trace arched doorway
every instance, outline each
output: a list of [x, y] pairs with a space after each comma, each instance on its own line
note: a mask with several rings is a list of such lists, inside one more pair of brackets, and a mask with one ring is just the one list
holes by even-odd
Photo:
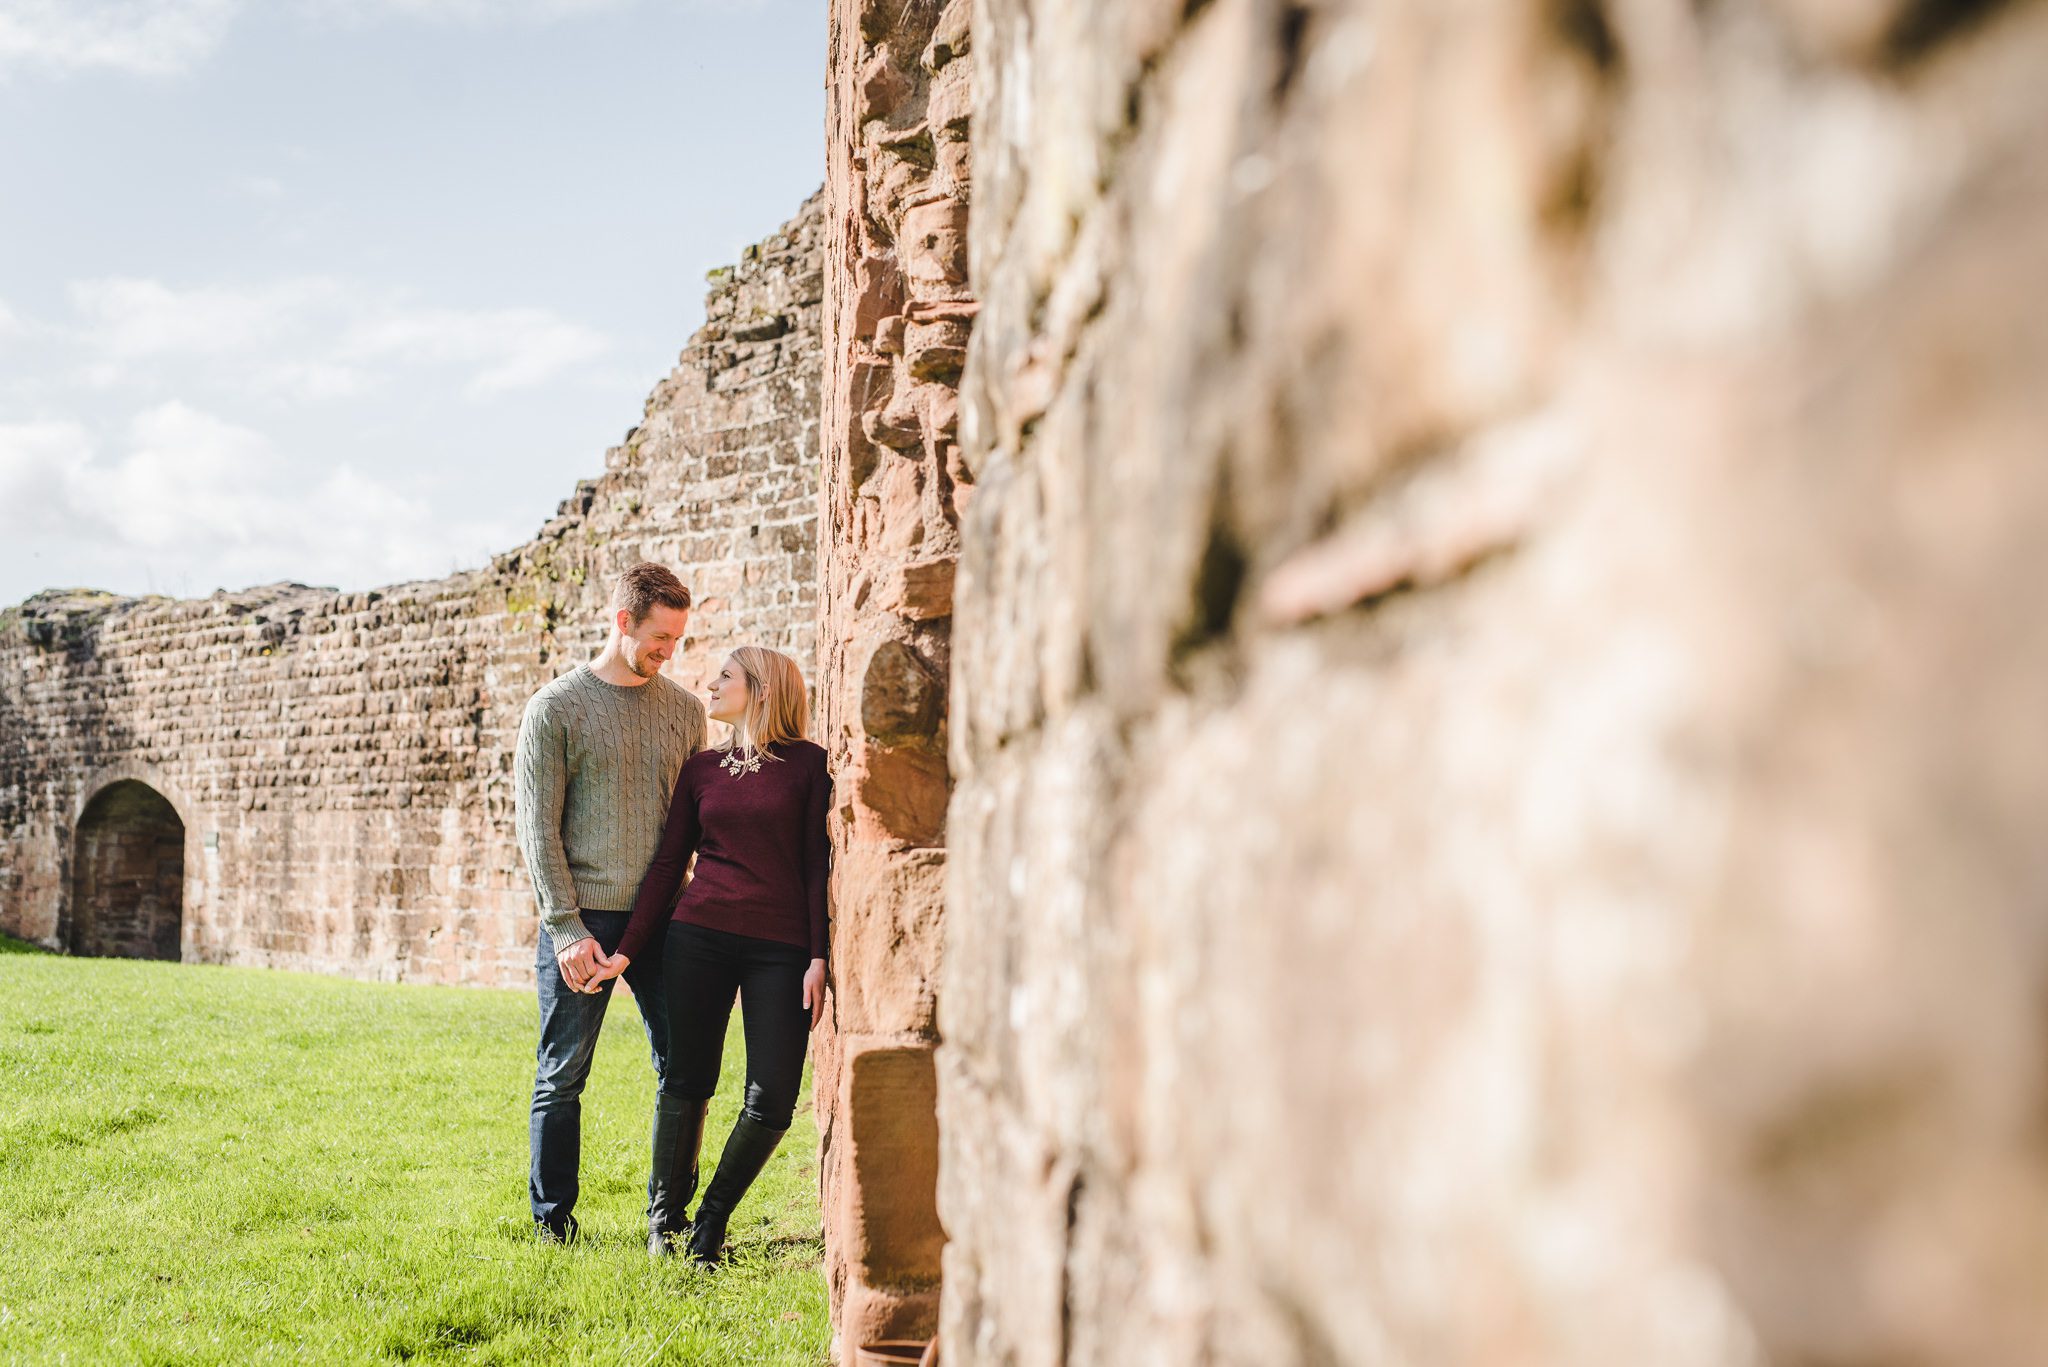
[[123, 779], [94, 795], [79, 819], [75, 840], [70, 946], [75, 954], [175, 960], [180, 958], [184, 863], [184, 825], [169, 801], [145, 783]]

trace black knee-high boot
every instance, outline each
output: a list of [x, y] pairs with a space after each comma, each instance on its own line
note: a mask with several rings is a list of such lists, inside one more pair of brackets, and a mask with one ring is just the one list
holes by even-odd
[[687, 1206], [697, 1187], [699, 1160], [708, 1100], [683, 1100], [657, 1096], [652, 1141], [652, 1167], [649, 1188], [649, 1255], [661, 1257], [674, 1251], [673, 1239], [688, 1228]]
[[690, 1233], [689, 1254], [693, 1261], [704, 1266], [716, 1265], [722, 1255], [729, 1218], [787, 1131], [768, 1128], [742, 1113], [731, 1130], [715, 1173], [706, 1188]]

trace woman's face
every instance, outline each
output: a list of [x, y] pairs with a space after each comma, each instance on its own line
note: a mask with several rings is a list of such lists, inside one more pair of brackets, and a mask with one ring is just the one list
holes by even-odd
[[707, 690], [707, 713], [712, 720], [734, 724], [744, 719], [749, 699], [745, 676], [733, 660], [727, 659]]

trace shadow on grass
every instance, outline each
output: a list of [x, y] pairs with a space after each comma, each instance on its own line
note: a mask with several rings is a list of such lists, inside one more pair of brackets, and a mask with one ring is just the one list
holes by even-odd
[[738, 1247], [749, 1251], [756, 1252], [763, 1256], [784, 1259], [794, 1256], [808, 1261], [822, 1261], [824, 1254], [824, 1243], [822, 1235], [782, 1235], [765, 1240], [743, 1244]]
[[386, 1330], [380, 1347], [387, 1357], [401, 1361], [455, 1358], [473, 1360], [477, 1350], [498, 1341], [525, 1342], [557, 1338], [564, 1328], [563, 1318], [558, 1310], [501, 1290], [480, 1292], [472, 1288], [448, 1295], [440, 1303], [417, 1310]]

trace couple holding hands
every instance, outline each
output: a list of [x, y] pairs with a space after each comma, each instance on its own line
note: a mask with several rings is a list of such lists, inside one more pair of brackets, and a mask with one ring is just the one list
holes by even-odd
[[[810, 1030], [822, 1014], [828, 941], [826, 898], [830, 780], [823, 748], [806, 739], [806, 686], [794, 661], [762, 646], [738, 646], [706, 688], [708, 706], [659, 672], [684, 639], [692, 597], [671, 570], [643, 562], [624, 571], [612, 585], [608, 639], [600, 655], [537, 691], [524, 711], [515, 758], [517, 835], [541, 911], [537, 959], [540, 1031], [530, 1125], [532, 1213], [542, 1236], [565, 1242], [575, 1237], [580, 1155], [580, 1101], [614, 979], [626, 979], [646, 1025], [657, 1079], [648, 1206], [650, 1254], [667, 1255], [683, 1245], [700, 1265], [719, 1262], [729, 1218], [791, 1124]], [[736, 991], [740, 1001], [747, 1061], [743, 1104], [693, 1221], [685, 1211], [698, 1186], [698, 1159]], [[732, 728], [723, 746], [706, 746], [707, 716]], [[695, 874], [676, 897], [693, 854]]]

